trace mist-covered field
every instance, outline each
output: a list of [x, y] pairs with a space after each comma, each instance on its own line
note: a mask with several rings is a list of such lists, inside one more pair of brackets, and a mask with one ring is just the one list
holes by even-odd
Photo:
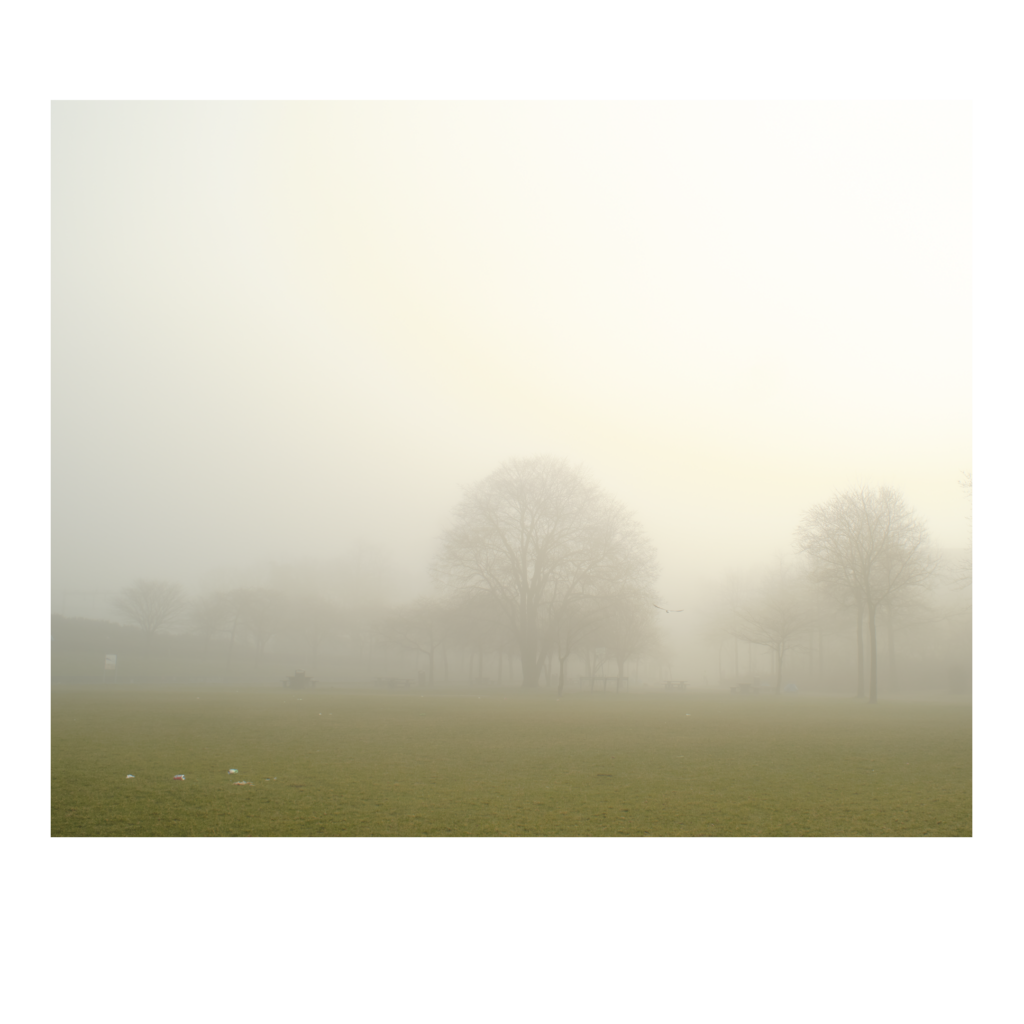
[[870, 705], [839, 697], [799, 694], [736, 697], [722, 693], [572, 694], [558, 701], [549, 694], [514, 691], [310, 691], [110, 686], [52, 691], [52, 835], [65, 836], [971, 836], [971, 707], [965, 701], [937, 698]]
[[[60, 103], [51, 110], [52, 465], [50, 670], [53, 689], [53, 831], [55, 835], [970, 835], [972, 635], [972, 124], [969, 104], [583, 103]], [[316, 692], [282, 689], [282, 678], [300, 670], [317, 680]]]

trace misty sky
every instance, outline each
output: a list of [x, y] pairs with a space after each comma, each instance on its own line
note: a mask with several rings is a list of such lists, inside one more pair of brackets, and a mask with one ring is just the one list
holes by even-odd
[[197, 590], [214, 570], [345, 554], [358, 542], [386, 548], [399, 572], [403, 598], [425, 588], [436, 539], [463, 490], [509, 457], [551, 454], [582, 465], [645, 524], [662, 557], [662, 592], [671, 603], [701, 574], [758, 563], [788, 550], [802, 509], [859, 483], [899, 486], [944, 548], [968, 544], [967, 506], [956, 482], [971, 465], [971, 127], [967, 104], [809, 103], [327, 103], [308, 104], [58, 103], [52, 107], [52, 581], [54, 589], [117, 589], [138, 576], [168, 578]]

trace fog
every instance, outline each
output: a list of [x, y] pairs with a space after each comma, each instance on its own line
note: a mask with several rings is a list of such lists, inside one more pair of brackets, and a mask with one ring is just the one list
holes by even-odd
[[968, 508], [957, 482], [971, 467], [971, 292], [970, 119], [967, 104], [883, 103], [55, 103], [52, 109], [52, 589], [54, 611], [105, 618], [107, 598], [138, 577], [171, 580], [192, 593], [269, 581], [272, 570], [345, 562], [368, 550], [381, 568], [379, 599], [398, 604], [428, 593], [438, 541], [464, 491], [510, 458], [550, 455], [581, 467], [643, 525], [658, 551], [662, 601], [684, 611], [670, 629], [694, 630], [693, 607], [730, 574], [753, 573], [791, 550], [801, 513], [843, 488], [888, 485], [900, 489], [942, 550], [969, 546]]

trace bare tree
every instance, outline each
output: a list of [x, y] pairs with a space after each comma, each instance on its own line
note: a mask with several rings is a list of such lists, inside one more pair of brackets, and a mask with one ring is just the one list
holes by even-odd
[[262, 657], [270, 638], [288, 627], [288, 602], [284, 595], [275, 590], [264, 588], [246, 588], [230, 592], [229, 598], [235, 612], [235, 622], [240, 622], [250, 634], [258, 655]]
[[[449, 644], [469, 651], [469, 678], [483, 680], [485, 655], [496, 655], [498, 664], [498, 680], [500, 684], [505, 657], [511, 655], [513, 649], [506, 620], [501, 608], [492, 595], [478, 592], [461, 594], [456, 601], [448, 605], [443, 645], [446, 651]], [[474, 659], [476, 663], [476, 676], [474, 676]]]
[[306, 593], [290, 599], [288, 612], [291, 632], [299, 637], [307, 647], [311, 664], [316, 665], [320, 644], [338, 633], [343, 628], [343, 618], [341, 612], [333, 602], [316, 594]]
[[603, 604], [603, 614], [599, 634], [609, 655], [616, 662], [617, 670], [616, 691], [621, 688], [627, 661], [658, 648], [659, 638], [654, 622], [656, 614], [648, 593], [633, 593], [626, 591], [607, 596]]
[[866, 612], [870, 655], [870, 679], [869, 702], [877, 702], [877, 651], [876, 614], [879, 607], [894, 595], [929, 583], [936, 569], [936, 561], [927, 548], [927, 530], [895, 489], [884, 487], [874, 490], [862, 488], [835, 495], [829, 502], [815, 506], [806, 513], [798, 530], [798, 545], [810, 558], [812, 578], [837, 596], [850, 596], [858, 607], [858, 641], [861, 648], [860, 631], [861, 615]]
[[425, 598], [403, 608], [390, 612], [384, 616], [379, 624], [380, 635], [385, 641], [408, 651], [425, 655], [428, 660], [428, 684], [433, 685], [435, 678], [435, 655], [444, 642], [450, 625], [451, 612], [442, 602]]
[[765, 576], [755, 600], [736, 605], [732, 623], [728, 628], [734, 637], [752, 644], [766, 647], [773, 652], [775, 665], [775, 694], [781, 694], [782, 676], [786, 653], [798, 645], [801, 636], [813, 630], [816, 620], [816, 608], [788, 567], [780, 565]]
[[113, 602], [114, 609], [125, 620], [140, 627], [146, 635], [148, 642], [159, 630], [178, 624], [188, 611], [188, 603], [184, 591], [176, 584], [160, 581], [140, 579], [121, 591]]
[[547, 625], [548, 648], [553, 651], [558, 660], [559, 671], [557, 691], [559, 698], [563, 691], [565, 680], [565, 668], [568, 658], [581, 650], [589, 639], [595, 636], [601, 625], [605, 605], [596, 595], [581, 593], [568, 597], [565, 601], [555, 602], [555, 610]]
[[899, 689], [896, 647], [896, 636], [917, 630], [935, 621], [941, 613], [929, 604], [922, 589], [916, 589], [898, 591], [889, 595], [880, 605], [884, 617], [889, 684], [890, 688], [895, 691]]
[[550, 631], [566, 605], [583, 594], [627, 588], [649, 590], [656, 574], [655, 553], [642, 530], [625, 509], [561, 459], [543, 458], [509, 460], [469, 491], [454, 511], [455, 524], [444, 534], [434, 570], [436, 580], [452, 594], [490, 594], [497, 603], [519, 650], [525, 688], [536, 688], [544, 660], [550, 653]]
[[197, 599], [191, 603], [188, 613], [189, 624], [194, 632], [203, 638], [204, 646], [208, 647], [210, 640], [224, 629], [231, 620], [231, 609], [225, 593], [212, 593]]

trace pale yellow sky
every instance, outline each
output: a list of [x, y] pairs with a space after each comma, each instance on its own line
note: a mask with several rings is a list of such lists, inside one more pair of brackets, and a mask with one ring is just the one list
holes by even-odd
[[208, 565], [338, 554], [360, 540], [389, 546], [416, 588], [459, 490], [513, 455], [554, 454], [584, 465], [646, 525], [662, 555], [665, 591], [683, 590], [695, 574], [764, 559], [787, 547], [801, 510], [842, 487], [886, 483], [902, 488], [944, 547], [967, 544], [966, 509], [956, 481], [971, 465], [971, 120], [965, 103], [566, 103], [66, 104], [53, 107], [53, 576], [55, 588], [118, 587], [137, 575], [176, 576], [189, 586]]

